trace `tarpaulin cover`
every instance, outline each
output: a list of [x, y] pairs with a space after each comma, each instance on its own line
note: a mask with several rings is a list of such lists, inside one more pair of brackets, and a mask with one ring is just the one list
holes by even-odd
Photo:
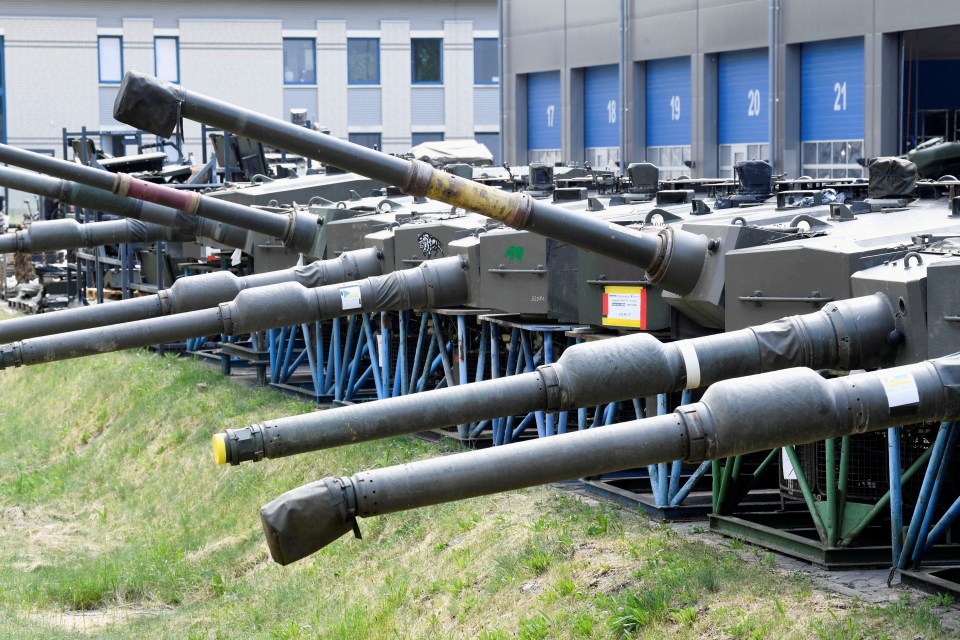
[[352, 529], [356, 521], [344, 500], [343, 491], [335, 479], [327, 478], [287, 492], [260, 509], [261, 520], [270, 553], [274, 560], [283, 566], [313, 553]]
[[415, 157], [437, 166], [459, 162], [477, 165], [492, 165], [494, 156], [484, 144], [471, 140], [446, 140], [426, 142], [411, 148], [410, 153]]
[[116, 120], [165, 138], [170, 137], [177, 125], [179, 118], [179, 106], [182, 101], [182, 88], [151, 76], [147, 76], [135, 71], [128, 71], [123, 78], [114, 106], [113, 115]]
[[911, 161], [895, 157], [878, 157], [870, 160], [867, 165], [869, 175], [868, 198], [884, 198], [904, 196], [913, 196], [916, 187], [917, 175], [917, 166]]

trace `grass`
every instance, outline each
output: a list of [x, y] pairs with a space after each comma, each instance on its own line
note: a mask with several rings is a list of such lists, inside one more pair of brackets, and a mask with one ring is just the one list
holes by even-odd
[[4, 389], [0, 409], [0, 621], [0, 638], [301, 638], [744, 638], [946, 638], [935, 609], [951, 604], [943, 599], [873, 608], [815, 588], [804, 576], [780, 572], [766, 556], [744, 563], [741, 541], [719, 548], [609, 505], [590, 505], [569, 494], [550, 489], [535, 489], [363, 520], [363, 541], [344, 538], [312, 557], [284, 569], [269, 561], [258, 519], [257, 508], [280, 493], [311, 480], [441, 454], [444, 449], [404, 437], [235, 468], [218, 468], [212, 463], [208, 440], [215, 431], [312, 408], [272, 392], [239, 387], [197, 362], [133, 352], [1, 372]]

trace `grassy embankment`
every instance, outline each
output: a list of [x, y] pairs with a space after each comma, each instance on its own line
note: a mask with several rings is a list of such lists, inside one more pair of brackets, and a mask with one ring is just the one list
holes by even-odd
[[929, 599], [916, 606], [873, 607], [815, 589], [806, 577], [777, 570], [772, 554], [746, 551], [735, 541], [719, 549], [623, 510], [588, 504], [555, 489], [536, 489], [362, 521], [364, 540], [342, 539], [308, 560], [283, 569], [268, 560], [256, 509], [284, 491], [314, 479], [441, 454], [442, 448], [403, 438], [235, 468], [217, 468], [210, 458], [209, 437], [222, 428], [311, 409], [269, 391], [239, 387], [199, 363], [139, 353], [109, 355], [2, 372], [0, 437], [0, 637], [20, 639], [74, 637], [130, 638], [605, 638], [634, 637], [803, 638], [945, 638]]

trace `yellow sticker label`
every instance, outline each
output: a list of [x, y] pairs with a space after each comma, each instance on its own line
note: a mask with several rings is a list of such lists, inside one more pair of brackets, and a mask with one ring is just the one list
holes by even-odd
[[646, 290], [642, 287], [616, 286], [605, 286], [602, 305], [602, 326], [609, 326], [642, 329], [646, 329]]

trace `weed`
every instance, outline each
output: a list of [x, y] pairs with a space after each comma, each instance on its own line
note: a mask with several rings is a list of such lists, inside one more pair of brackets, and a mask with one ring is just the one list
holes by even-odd
[[518, 638], [521, 640], [543, 640], [549, 637], [549, 621], [543, 612], [538, 612], [536, 616], [524, 620], [520, 623]]
[[786, 618], [786, 609], [780, 600], [781, 599], [774, 597], [774, 603], [778, 616], [781, 620]]
[[698, 585], [707, 592], [712, 593], [717, 591], [719, 587], [718, 583], [716, 567], [712, 564], [702, 564], [695, 567], [693, 573], [693, 577]]
[[534, 533], [541, 533], [556, 528], [558, 525], [558, 521], [550, 518], [545, 515], [540, 515], [529, 527]]
[[609, 519], [606, 513], [600, 512], [595, 515], [595, 521], [588, 526], [585, 533], [589, 536], [597, 536], [606, 535], [609, 527]]
[[576, 614], [570, 621], [570, 626], [576, 637], [592, 637], [597, 624], [597, 619], [595, 614], [589, 611]]
[[751, 615], [740, 610], [738, 620], [723, 630], [725, 633], [735, 638], [743, 638], [751, 640], [759, 640], [765, 636], [766, 625], [762, 625]]
[[678, 609], [674, 609], [669, 612], [670, 618], [679, 625], [683, 626], [692, 627], [697, 618], [698, 612], [697, 608], [692, 606], [688, 606]]
[[659, 586], [636, 594], [628, 590], [613, 600], [614, 608], [611, 625], [614, 632], [621, 635], [633, 634], [645, 628], [653, 622], [664, 617], [671, 605], [672, 601], [671, 588], [663, 586]]
[[477, 524], [481, 522], [481, 517], [479, 513], [473, 512], [465, 516], [457, 518], [457, 523], [458, 529], [462, 532], [466, 532], [472, 530]]
[[745, 540], [738, 538], [730, 538], [725, 540], [723, 544], [732, 550], [743, 550], [745, 547]]
[[270, 638], [274, 640], [295, 640], [304, 637], [302, 634], [303, 630], [295, 621], [289, 621], [284, 624], [273, 627], [270, 631]]
[[539, 575], [547, 571], [553, 563], [554, 559], [550, 553], [540, 549], [535, 549], [520, 559], [521, 565], [534, 574]]
[[[830, 620], [814, 620], [811, 625], [818, 638], [822, 640], [864, 640], [875, 637], [861, 629], [859, 624], [852, 617], [848, 617], [841, 621], [833, 611], [829, 611]], [[887, 634], [878, 637], [884, 639], [889, 637]]]
[[454, 564], [458, 569], [463, 570], [469, 566], [471, 559], [471, 550], [468, 546], [460, 549], [454, 549], [452, 552], [452, 557]]
[[576, 585], [572, 580], [565, 578], [561, 578], [555, 583], [554, 590], [558, 596], [562, 598], [570, 596], [576, 593]]

